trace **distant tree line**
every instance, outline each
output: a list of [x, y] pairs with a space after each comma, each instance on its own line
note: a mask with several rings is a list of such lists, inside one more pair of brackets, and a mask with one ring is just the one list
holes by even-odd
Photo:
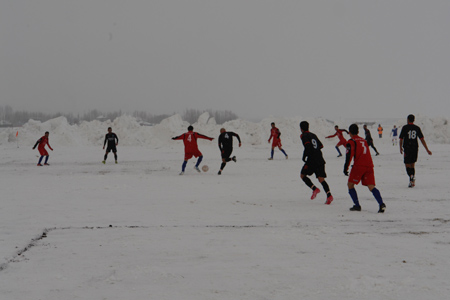
[[[38, 112], [18, 111], [14, 111], [12, 107], [8, 105], [0, 106], [0, 125], [5, 126], [21, 126], [31, 119], [43, 122], [62, 116], [66, 118], [70, 124], [78, 124], [84, 121], [102, 120], [100, 121], [108, 120], [112, 121], [123, 114], [121, 110], [114, 112], [102, 112], [96, 109], [91, 110], [82, 114], [64, 113], [55, 113], [51, 114]], [[197, 122], [199, 116], [207, 111], [211, 117], [214, 117], [217, 123], [221, 124], [227, 121], [233, 120], [239, 117], [231, 111], [215, 111], [209, 110], [203, 111], [192, 109], [187, 109], [181, 116], [183, 120], [192, 124], [193, 123]], [[140, 122], [144, 122], [154, 124], [158, 124], [163, 120], [171, 116], [167, 114], [162, 114], [156, 115], [143, 111], [136, 111], [131, 114]]]

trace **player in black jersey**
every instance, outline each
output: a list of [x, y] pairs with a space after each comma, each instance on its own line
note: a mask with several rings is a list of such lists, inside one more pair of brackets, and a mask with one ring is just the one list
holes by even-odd
[[367, 127], [367, 125], [363, 125], [363, 128], [365, 132], [365, 140], [367, 141], [368, 145], [368, 146], [372, 147], [375, 151], [377, 157], [379, 154], [379, 153], [375, 147], [373, 143], [373, 139], [369, 130]]
[[111, 150], [114, 154], [115, 160], [116, 165], [118, 163], [117, 158], [117, 151], [116, 147], [118, 144], [118, 140], [119, 142], [118, 136], [114, 133], [112, 132], [112, 128], [110, 127], [108, 128], [108, 132], [105, 136], [104, 144], [103, 149], [105, 149], [106, 142], [107, 144], [108, 142], [106, 151], [105, 153], [103, 162], [101, 163], [105, 164], [108, 154]]
[[224, 128], [220, 128], [220, 135], [218, 139], [218, 145], [221, 152], [222, 162], [218, 175], [222, 175], [221, 174], [226, 165], [226, 163], [232, 160], [236, 163], [236, 156], [230, 157], [232, 153], [233, 149], [233, 136], [237, 138], [239, 142], [239, 147], [241, 147], [241, 141], [239, 135], [233, 132], [227, 132]]
[[408, 125], [403, 126], [399, 137], [400, 153], [404, 155], [404, 162], [406, 169], [407, 174], [410, 180], [409, 187], [411, 188], [415, 186], [415, 162], [417, 161], [419, 144], [418, 146], [418, 138], [421, 142], [429, 155], [432, 155], [432, 153], [428, 148], [421, 130], [420, 127], [414, 124], [415, 116], [411, 114], [407, 117]]
[[329, 205], [333, 200], [328, 184], [325, 180], [326, 176], [325, 167], [325, 160], [323, 159], [322, 150], [323, 146], [321, 142], [314, 133], [309, 132], [309, 123], [303, 120], [300, 124], [300, 128], [302, 133], [300, 137], [304, 146], [303, 158], [302, 159], [305, 163], [301, 171], [300, 176], [307, 186], [311, 188], [313, 191], [311, 198], [311, 200], [315, 199], [317, 195], [320, 191], [311, 181], [308, 176], [315, 174], [327, 194], [327, 199], [325, 203]]

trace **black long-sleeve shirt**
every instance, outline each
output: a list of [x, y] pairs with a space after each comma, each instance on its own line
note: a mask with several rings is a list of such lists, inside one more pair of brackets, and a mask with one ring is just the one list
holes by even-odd
[[108, 141], [108, 146], [115, 146], [117, 142], [117, 145], [119, 140], [118, 137], [115, 133], [111, 132], [112, 133], [108, 133], [105, 135], [104, 146], [105, 146]]
[[241, 142], [239, 135], [233, 132], [224, 132], [220, 134], [218, 141], [218, 145], [220, 150], [229, 149], [233, 148], [233, 136], [237, 138], [240, 144]]

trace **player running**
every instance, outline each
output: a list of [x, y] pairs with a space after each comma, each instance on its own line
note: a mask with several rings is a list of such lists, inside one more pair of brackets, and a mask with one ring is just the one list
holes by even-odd
[[407, 174], [410, 180], [408, 187], [413, 188], [415, 185], [415, 162], [417, 161], [419, 144], [418, 146], [418, 138], [421, 142], [430, 156], [432, 153], [428, 148], [421, 130], [420, 127], [414, 124], [415, 116], [411, 114], [407, 117], [408, 125], [403, 126], [399, 137], [400, 153], [403, 154], [404, 152], [404, 162], [406, 169]]
[[395, 124], [393, 128], [391, 131], [392, 141], [393, 145], [397, 145], [398, 139], [398, 129]]
[[[378, 213], [384, 213], [386, 206], [383, 201], [380, 192], [375, 186], [374, 166], [368, 145], [366, 140], [358, 136], [359, 130], [358, 126], [355, 123], [349, 126], [350, 138], [347, 144], [346, 159], [344, 167], [344, 175], [349, 176], [348, 185], [349, 193], [354, 203], [354, 206], [350, 208], [350, 211], [361, 211], [361, 208], [355, 188], [355, 184], [357, 184], [361, 181], [362, 185], [367, 186], [374, 196], [379, 205]], [[348, 172], [348, 168], [353, 158], [354, 162], [350, 174]]]
[[198, 150], [197, 140], [198, 138], [205, 139], [212, 141], [215, 138], [208, 137], [193, 131], [193, 126], [191, 125], [187, 128], [188, 132], [176, 137], [173, 137], [172, 140], [183, 140], [185, 148], [185, 155], [181, 173], [178, 175], [183, 175], [187, 164], [187, 161], [193, 157], [198, 157], [198, 159], [194, 169], [201, 173], [199, 166], [203, 158], [202, 153]]
[[300, 128], [302, 133], [300, 137], [304, 146], [303, 158], [302, 159], [305, 163], [301, 171], [300, 176], [307, 186], [311, 188], [313, 191], [311, 198], [311, 200], [315, 199], [317, 195], [320, 191], [311, 181], [308, 176], [315, 174], [327, 194], [327, 198], [325, 204], [329, 205], [333, 200], [328, 184], [325, 180], [326, 176], [325, 169], [325, 161], [323, 157], [321, 149], [324, 148], [322, 144], [315, 134], [309, 132], [309, 123], [303, 120], [300, 124]]
[[104, 161], [103, 159], [102, 163], [105, 164], [107, 159], [108, 153], [112, 151], [114, 155], [116, 164], [118, 163], [117, 156], [117, 150], [116, 146], [118, 145], [118, 140], [119, 142], [118, 136], [114, 133], [112, 132], [112, 128], [110, 127], [108, 127], [108, 132], [105, 136], [105, 138], [103, 148], [104, 150], [107, 142], [107, 148], [104, 157]]
[[341, 157], [342, 155], [340, 151], [339, 146], [345, 146], [347, 142], [347, 141], [343, 136], [343, 132], [345, 132], [348, 134], [349, 134], [347, 130], [343, 129], [339, 129], [339, 128], [336, 124], [335, 128], [336, 132], [334, 135], [331, 135], [324, 138], [332, 138], [336, 136], [339, 138], [339, 142], [337, 143], [335, 147], [339, 154], [337, 157]]
[[379, 153], [375, 147], [373, 143], [373, 139], [369, 130], [367, 127], [367, 125], [363, 125], [363, 126], [365, 133], [365, 140], [366, 140], [368, 145], [372, 147], [375, 151], [377, 157], [379, 154]]
[[47, 131], [44, 136], [41, 137], [35, 144], [32, 149], [35, 149], [37, 145], [38, 146], [38, 150], [40, 154], [41, 155], [37, 164], [37, 166], [43, 166], [41, 163], [44, 156], [46, 157], [44, 164], [48, 166], [49, 164], [48, 165], [49, 154], [45, 148], [46, 144], [52, 152], [53, 150], [54, 149], [50, 146], [49, 141], [49, 132]]
[[239, 135], [233, 132], [227, 132], [224, 128], [220, 128], [220, 135], [218, 141], [218, 145], [221, 152], [222, 162], [218, 175], [221, 175], [223, 170], [225, 167], [227, 162], [231, 161], [232, 159], [235, 163], [236, 161], [236, 156], [230, 157], [232, 153], [233, 149], [233, 136], [237, 138], [239, 142], [239, 147], [241, 147], [241, 141]]
[[273, 160], [274, 152], [275, 147], [278, 147], [282, 152], [285, 156], [287, 160], [288, 158], [288, 156], [284, 150], [283, 150], [280, 137], [282, 135], [281, 134], [278, 128], [276, 127], [274, 122], [272, 122], [271, 125], [271, 134], [268, 142], [269, 144], [272, 138], [272, 144], [271, 157], [267, 160]]

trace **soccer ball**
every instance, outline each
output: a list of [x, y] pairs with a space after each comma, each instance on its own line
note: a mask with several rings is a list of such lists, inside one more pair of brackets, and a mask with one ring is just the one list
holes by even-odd
[[209, 168], [207, 165], [203, 165], [202, 167], [202, 171], [205, 172], [206, 172], [210, 169]]

